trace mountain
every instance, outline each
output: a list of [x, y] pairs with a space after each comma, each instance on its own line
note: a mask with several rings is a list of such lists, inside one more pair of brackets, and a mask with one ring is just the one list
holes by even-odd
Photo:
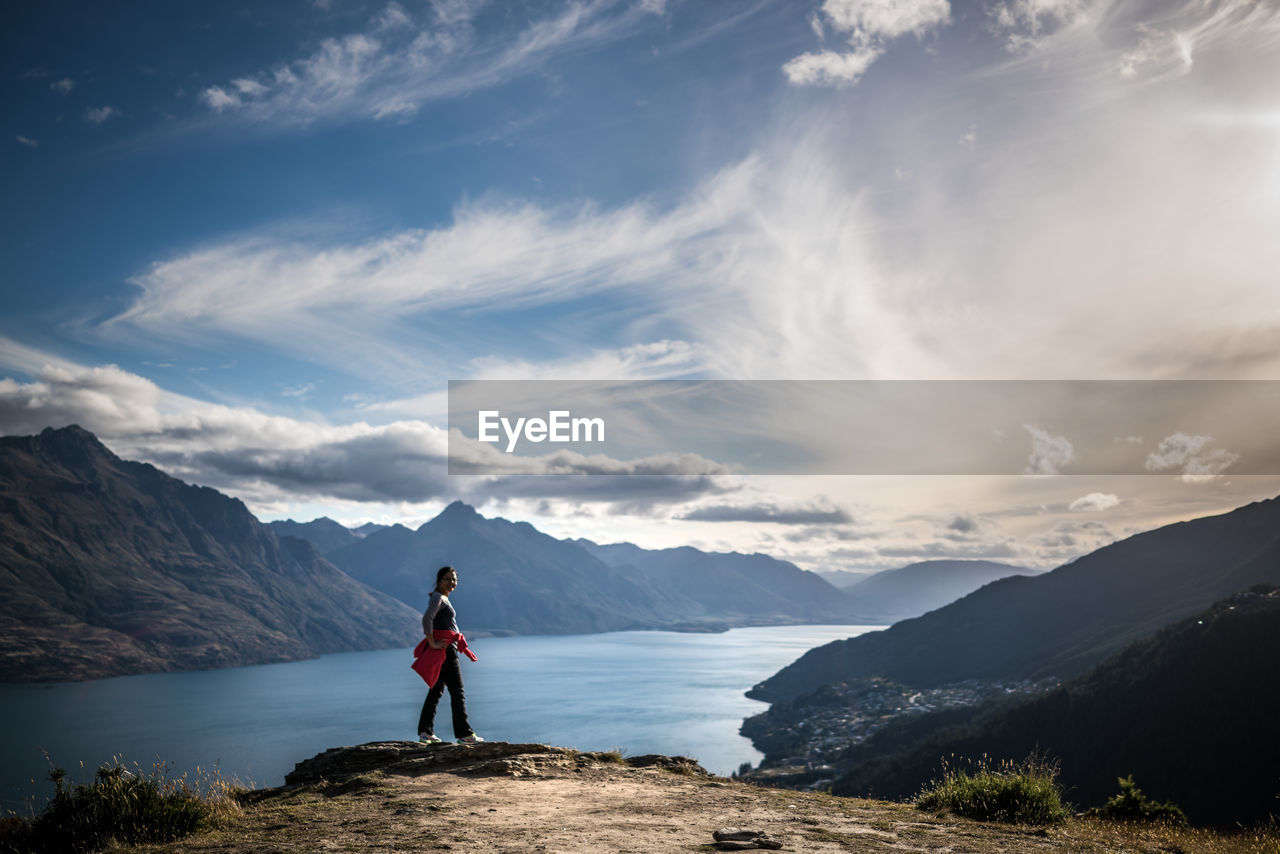
[[1236, 595], [1128, 647], [1075, 680], [1033, 699], [967, 711], [964, 722], [947, 726], [948, 714], [929, 715], [886, 729], [849, 753], [842, 764], [853, 769], [833, 785], [836, 794], [909, 798], [937, 774], [940, 756], [1020, 760], [1034, 752], [1061, 762], [1061, 780], [1074, 804], [1098, 806], [1118, 790], [1116, 778], [1131, 774], [1151, 798], [1176, 802], [1193, 822], [1228, 826], [1259, 823], [1280, 809], [1280, 731], [1274, 723], [1280, 703], [1280, 633], [1280, 592], [1258, 588], [1254, 592]]
[[[434, 585], [436, 568], [449, 563], [458, 569], [461, 581], [455, 600], [463, 630], [534, 634], [579, 633], [642, 628], [717, 630], [734, 625], [851, 620], [841, 594], [813, 575], [764, 556], [709, 556], [695, 550], [674, 550], [662, 570], [642, 571], [627, 563], [614, 565], [580, 543], [553, 538], [527, 523], [485, 518], [463, 502], [455, 502], [416, 531], [397, 525], [329, 553], [328, 558], [350, 575], [417, 608], [423, 608]], [[705, 585], [704, 573], [691, 571], [691, 562], [736, 567], [719, 573], [719, 587]], [[640, 561], [644, 551], [632, 546], [628, 555]]]
[[358, 537], [362, 538], [377, 531], [386, 529], [390, 526], [372, 522], [369, 522], [349, 530]]
[[953, 602], [991, 582], [1014, 575], [1035, 575], [1039, 572], [1029, 568], [981, 560], [931, 560], [877, 573], [843, 589], [857, 602], [859, 612], [875, 616], [878, 621], [892, 622], [921, 615]]
[[812, 571], [838, 589], [845, 589], [853, 586], [868, 578], [870, 574], [840, 570], [829, 570], [820, 569]]
[[373, 533], [355, 543], [332, 552], [329, 559], [353, 577], [421, 610], [435, 586], [436, 569], [450, 563], [459, 571], [460, 585], [453, 597], [463, 631], [492, 631], [537, 634], [597, 632], [657, 625], [662, 613], [687, 610], [681, 598], [632, 581], [573, 545], [543, 534], [527, 523], [485, 518], [459, 500], [415, 531], [399, 525]]
[[921, 688], [968, 679], [1018, 679], [1073, 676], [1141, 637], [1204, 608], [1223, 597], [1261, 582], [1280, 583], [1280, 499], [1269, 499], [1221, 515], [1173, 524], [1114, 543], [1047, 573], [1032, 577], [1013, 576], [991, 583], [950, 605], [879, 631], [818, 647], [752, 689], [748, 696], [772, 702], [812, 691], [824, 684], [880, 676]]
[[409, 645], [421, 634], [416, 612], [359, 584], [326, 561], [304, 540], [277, 536], [256, 520], [242, 503], [209, 488], [188, 485], [147, 464], [120, 460], [85, 430], [74, 426], [28, 437], [0, 437], [0, 579], [6, 594], [0, 607], [0, 681], [76, 680], [143, 672], [201, 669], [301, 659], [324, 653]]
[[268, 522], [267, 526], [279, 536], [291, 536], [308, 541], [322, 554], [352, 543], [360, 539], [354, 532], [337, 522], [327, 517], [320, 517], [310, 522], [300, 523], [291, 519]]
[[743, 619], [766, 619], [788, 614], [810, 622], [829, 619], [835, 622], [845, 622], [855, 612], [844, 596], [816, 574], [802, 570], [793, 564], [763, 554], [709, 553], [690, 547], [649, 550], [627, 543], [599, 545], [589, 540], [580, 539], [573, 541], [610, 566], [668, 589], [674, 589], [698, 603], [707, 614], [731, 614]]

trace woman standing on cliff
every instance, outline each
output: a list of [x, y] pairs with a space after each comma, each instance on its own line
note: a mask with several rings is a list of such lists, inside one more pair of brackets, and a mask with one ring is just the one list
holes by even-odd
[[[444, 650], [444, 657], [438, 676], [431, 685], [423, 705], [418, 726], [419, 741], [428, 744], [440, 743], [444, 741], [434, 734], [434, 718], [438, 703], [446, 687], [450, 692], [453, 731], [458, 743], [471, 744], [482, 742], [482, 738], [473, 731], [468, 721], [458, 655], [459, 643], [465, 648], [465, 642], [458, 630], [455, 610], [449, 601], [449, 594], [458, 587], [458, 575], [452, 566], [445, 566], [438, 571], [436, 585], [423, 618], [423, 625], [426, 643], [434, 650]], [[456, 638], [437, 638], [435, 633], [452, 633]], [[468, 654], [474, 661], [474, 655]]]

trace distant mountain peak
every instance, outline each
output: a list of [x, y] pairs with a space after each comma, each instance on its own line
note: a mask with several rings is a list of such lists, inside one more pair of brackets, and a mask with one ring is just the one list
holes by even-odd
[[438, 525], [456, 526], [485, 520], [472, 506], [460, 500], [456, 500], [451, 503], [435, 517], [429, 520], [416, 530], [423, 531]]
[[46, 428], [37, 435], [25, 436], [8, 436], [0, 438], [0, 446], [10, 449], [23, 449], [74, 471], [87, 471], [117, 459], [114, 453], [104, 446], [93, 433], [75, 424], [60, 428]]
[[58, 436], [79, 437], [97, 441], [96, 436], [91, 432], [77, 424], [72, 424], [61, 428], [47, 427], [39, 433], [43, 437]]
[[76, 424], [60, 428], [48, 427], [41, 431], [39, 438], [47, 446], [55, 448], [63, 448], [92, 449], [110, 454], [110, 452], [93, 433]]
[[454, 518], [469, 518], [481, 515], [472, 506], [460, 500], [455, 500], [446, 507], [439, 515], [439, 517]]

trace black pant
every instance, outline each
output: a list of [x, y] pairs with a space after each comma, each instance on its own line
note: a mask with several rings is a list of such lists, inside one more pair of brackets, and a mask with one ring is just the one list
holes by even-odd
[[450, 693], [453, 729], [455, 738], [462, 738], [472, 733], [467, 717], [458, 654], [454, 647], [450, 646], [446, 651], [446, 656], [438, 679], [428, 692], [421, 711], [418, 729], [420, 734], [434, 733], [434, 720], [437, 706], [446, 686]]

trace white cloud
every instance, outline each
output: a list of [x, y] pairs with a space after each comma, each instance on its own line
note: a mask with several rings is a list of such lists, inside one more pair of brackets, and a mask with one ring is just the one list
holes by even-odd
[[323, 40], [309, 54], [204, 90], [200, 99], [217, 114], [267, 127], [305, 126], [313, 122], [399, 118], [416, 113], [427, 101], [464, 95], [524, 75], [561, 51], [608, 42], [630, 31], [655, 10], [642, 4], [619, 9], [608, 0], [566, 4], [558, 13], [532, 22], [517, 33], [486, 37], [497, 41], [478, 43], [472, 23], [483, 2], [441, 2], [434, 4], [435, 20], [422, 26], [397, 2], [386, 6], [362, 31]]
[[721, 522], [740, 522], [760, 524], [799, 525], [844, 525], [854, 521], [847, 510], [837, 506], [824, 497], [820, 496], [811, 501], [787, 504], [774, 501], [754, 503], [724, 503], [698, 506], [683, 513], [677, 518], [688, 521]]
[[1180, 470], [1184, 482], [1203, 482], [1211, 480], [1220, 475], [1240, 459], [1240, 455], [1218, 447], [1209, 447], [1215, 440], [1210, 436], [1189, 434], [1178, 432], [1164, 438], [1146, 460], [1144, 466], [1148, 471], [1157, 472]]
[[[724, 378], [859, 378], [1266, 377], [1279, 370], [1280, 303], [1271, 271], [1280, 268], [1280, 243], [1274, 240], [1275, 195], [1258, 177], [1275, 169], [1273, 125], [1201, 124], [1204, 87], [1238, 96], [1241, 115], [1266, 100], [1280, 65], [1270, 20], [1237, 4], [1234, 16], [1212, 28], [1190, 26], [1199, 51], [1226, 50], [1250, 62], [1197, 62], [1195, 74], [1170, 77], [1160, 96], [1117, 75], [1116, 59], [1132, 45], [1133, 23], [1045, 43], [1045, 63], [1023, 56], [959, 73], [947, 65], [945, 94], [934, 78], [898, 89], [893, 107], [864, 104], [854, 132], [831, 116], [830, 103], [755, 140], [756, 153], [661, 204], [649, 198], [609, 207], [582, 201], [556, 206], [496, 195], [461, 205], [444, 224], [334, 240], [324, 228], [226, 238], [165, 258], [134, 277], [138, 298], [102, 333], [178, 339], [248, 340], [364, 377], [469, 375], [486, 370], [532, 375], [549, 366], [626, 364], [625, 349], [676, 339], [698, 350], [687, 362], [705, 376]], [[534, 306], [557, 306], [556, 319], [529, 336], [496, 335], [458, 347], [445, 319], [485, 318]], [[954, 140], [976, 124], [983, 145], [962, 149]], [[1195, 23], [1184, 3], [1168, 24]], [[435, 392], [415, 386], [405, 396]], [[616, 353], [596, 359], [602, 345]]]
[[239, 78], [230, 82], [238, 94], [250, 97], [259, 97], [267, 91], [267, 87], [258, 81], [247, 78]]
[[50, 84], [50, 89], [63, 95], [68, 94], [74, 86], [74, 80], [70, 78], [64, 78]]
[[39, 141], [34, 139], [19, 135], [15, 137], [16, 140], [19, 144], [32, 149], [39, 147]]
[[561, 451], [535, 456], [524, 456], [505, 453], [496, 446], [467, 438], [455, 429], [449, 432], [449, 465], [453, 474], [479, 474], [494, 473], [504, 476], [555, 475], [660, 476], [691, 475], [724, 475], [736, 473], [731, 467], [692, 453], [664, 453], [632, 460], [620, 460], [601, 454], [586, 455], [570, 451]]
[[93, 125], [100, 125], [109, 120], [117, 117], [122, 114], [116, 107], [109, 105], [105, 105], [100, 107], [86, 109], [83, 114], [84, 120]]
[[820, 42], [824, 41], [826, 37], [825, 27], [824, 27], [821, 16], [816, 11], [810, 15], [808, 19], [811, 29]]
[[375, 19], [375, 27], [380, 30], [386, 30], [413, 27], [414, 21], [399, 3], [391, 2]]
[[1023, 425], [1032, 438], [1032, 449], [1025, 472], [1034, 475], [1056, 475], [1061, 473], [1061, 469], [1075, 460], [1075, 452], [1072, 443], [1063, 436], [1055, 435], [1032, 425]]
[[[276, 339], [281, 325], [307, 328], [308, 337], [291, 336], [299, 345], [332, 348], [335, 341], [351, 341], [353, 331], [368, 323], [368, 338], [351, 343], [354, 350], [367, 343], [369, 352], [387, 351], [386, 323], [422, 312], [464, 308], [509, 310], [632, 285], [650, 285], [675, 276], [662, 290], [672, 290], [689, 281], [688, 270], [716, 264], [714, 236], [739, 214], [727, 198], [746, 177], [733, 170], [684, 206], [661, 213], [641, 203], [605, 213], [589, 206], [576, 210], [547, 210], [523, 204], [468, 205], [457, 210], [453, 224], [440, 229], [407, 231], [356, 244], [322, 247], [256, 237], [216, 246], [154, 265], [151, 271], [134, 279], [143, 294], [115, 323], [145, 328], [156, 334], [181, 334], [192, 324], [250, 338]], [[668, 365], [691, 357], [688, 345], [660, 345]], [[656, 357], [642, 346], [623, 357], [629, 365]]]
[[432, 0], [431, 5], [435, 13], [436, 21], [440, 26], [451, 27], [471, 21], [490, 0]]
[[[803, 54], [784, 63], [782, 70], [791, 84], [845, 86], [856, 84], [871, 64], [883, 54], [887, 42], [909, 33], [922, 37], [931, 30], [948, 23], [950, 19], [949, 0], [825, 0], [820, 11], [833, 31], [844, 35], [852, 50], [842, 52], [831, 50]], [[810, 18], [810, 24], [820, 41], [826, 37], [822, 19], [815, 15]]]
[[1229, 0], [1218, 3], [1185, 3], [1168, 12], [1156, 23], [1139, 27], [1137, 40], [1119, 57], [1118, 70], [1123, 77], [1154, 79], [1188, 74], [1194, 69], [1196, 52], [1259, 38], [1274, 40], [1280, 33], [1280, 10], [1273, 4], [1249, 2], [1245, 0]]
[[790, 83], [801, 85], [809, 84], [828, 85], [854, 85], [864, 72], [881, 54], [880, 49], [868, 48], [844, 53], [828, 50], [817, 53], [806, 53], [789, 60], [782, 68]]
[[302, 399], [306, 399], [317, 387], [317, 383], [305, 383], [300, 385], [286, 387], [280, 391], [281, 396]]
[[[729, 471], [715, 462], [691, 455], [661, 455], [628, 462], [602, 456], [561, 453], [519, 460], [520, 476], [451, 478], [448, 473], [449, 441], [445, 430], [417, 420], [374, 426], [363, 422], [341, 425], [270, 415], [251, 408], [213, 404], [163, 390], [152, 381], [110, 365], [89, 368], [58, 360], [48, 361], [31, 383], [0, 377], [0, 435], [35, 434], [46, 428], [80, 424], [125, 458], [152, 462], [172, 475], [260, 501], [298, 500], [332, 498], [362, 502], [415, 502], [462, 497], [479, 502], [512, 496], [568, 497], [610, 505], [627, 501], [658, 505], [727, 492], [733, 488], [715, 476]], [[27, 367], [41, 354], [0, 337], [0, 362]], [[464, 443], [454, 454], [460, 465], [493, 449]]]
[[684, 341], [661, 340], [617, 349], [600, 349], [565, 359], [534, 362], [484, 357], [472, 360], [467, 378], [515, 380], [526, 379], [622, 380], [631, 379], [668, 379], [703, 371], [708, 355], [704, 347]]
[[890, 39], [909, 33], [922, 36], [932, 29], [949, 21], [950, 11], [948, 0], [825, 0], [821, 9], [835, 30], [850, 34], [860, 42], [878, 37]]
[[1041, 36], [1054, 31], [1063, 26], [1068, 26], [1084, 21], [1087, 17], [1091, 5], [1098, 5], [1098, 0], [1091, 3], [1087, 0], [1008, 0], [990, 7], [988, 11], [997, 30], [1008, 35], [1008, 47], [1013, 50], [1034, 47]]
[[236, 94], [229, 92], [218, 86], [211, 86], [201, 91], [199, 95], [200, 99], [213, 110], [219, 111], [241, 105], [241, 100]]
[[1116, 494], [1096, 492], [1092, 492], [1072, 501], [1069, 506], [1070, 511], [1092, 511], [1101, 512], [1119, 505], [1120, 500]]
[[1093, 69], [1101, 75], [1146, 80], [1185, 75], [1193, 69], [1196, 52], [1260, 40], [1274, 40], [1280, 33], [1280, 6], [1253, 0], [1175, 0], [1134, 0], [1125, 4], [1111, 0], [1009, 0], [987, 8], [993, 30], [1007, 37], [1007, 48], [1016, 53], [1030, 54], [1034, 62], [1052, 61], [1069, 65], [1096, 63]]
[[[449, 349], [424, 345], [414, 319], [465, 310], [467, 315], [576, 301], [594, 294], [626, 294], [627, 309], [617, 320], [639, 331], [652, 326], [672, 328], [683, 342], [655, 355], [654, 341], [625, 342], [616, 354], [589, 357], [591, 371], [656, 362], [673, 377], [693, 366], [707, 376], [770, 378], [909, 374], [918, 363], [908, 331], [917, 308], [896, 310], [885, 299], [892, 287], [874, 261], [875, 231], [858, 199], [847, 196], [834, 175], [799, 146], [779, 168], [754, 157], [720, 173], [667, 209], [641, 202], [606, 211], [592, 205], [551, 209], [497, 199], [459, 207], [452, 222], [437, 229], [403, 231], [349, 244], [306, 243], [261, 234], [200, 249], [156, 264], [133, 280], [142, 293], [104, 332], [190, 339], [192, 335], [219, 334], [259, 341], [352, 371], [421, 373], [425, 364], [468, 374], [505, 368], [528, 372], [520, 357], [481, 357], [473, 363], [442, 362]], [[598, 308], [586, 307], [582, 324], [567, 314], [548, 333], [560, 341], [568, 361], [582, 361], [583, 343], [575, 331], [599, 326]], [[520, 345], [509, 338], [491, 345]]]

